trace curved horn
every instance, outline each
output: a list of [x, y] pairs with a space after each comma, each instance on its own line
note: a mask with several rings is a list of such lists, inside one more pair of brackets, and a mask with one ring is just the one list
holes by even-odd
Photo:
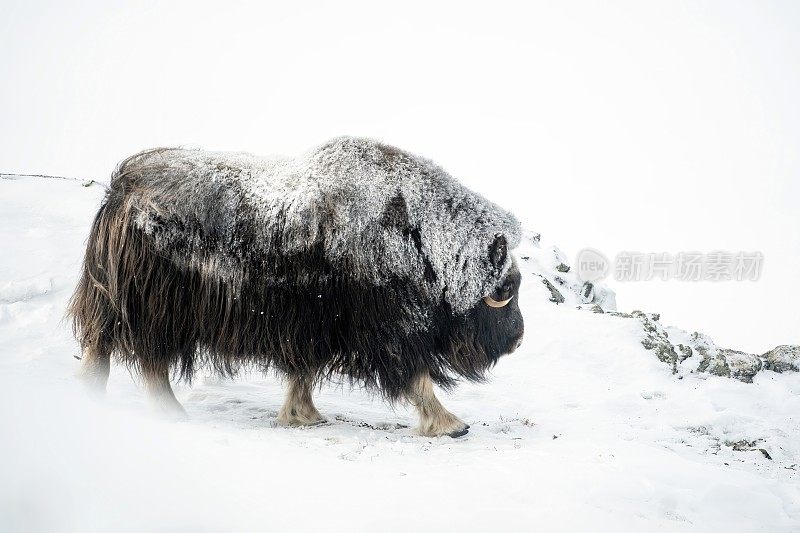
[[513, 295], [506, 300], [498, 301], [494, 299], [487, 295], [483, 299], [486, 304], [490, 307], [495, 308], [501, 308], [505, 306], [513, 299]]

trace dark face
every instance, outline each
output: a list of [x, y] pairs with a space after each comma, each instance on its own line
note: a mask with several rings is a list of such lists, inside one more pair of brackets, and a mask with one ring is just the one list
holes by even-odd
[[477, 331], [477, 338], [484, 347], [490, 359], [495, 360], [501, 356], [515, 351], [522, 341], [524, 330], [523, 318], [519, 306], [518, 298], [521, 276], [515, 263], [506, 276], [496, 288], [473, 308], [469, 314], [471, 320]]

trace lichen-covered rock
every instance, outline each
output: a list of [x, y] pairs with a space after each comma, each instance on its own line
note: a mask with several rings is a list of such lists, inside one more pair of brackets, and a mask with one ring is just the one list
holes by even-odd
[[593, 283], [589, 282], [585, 282], [581, 290], [580, 294], [582, 298], [585, 303], [591, 303], [594, 299], [594, 287]]
[[724, 356], [718, 352], [713, 355], [705, 354], [697, 367], [697, 372], [703, 372], [722, 377], [731, 377], [731, 371]]
[[617, 316], [636, 318], [641, 321], [644, 337], [641, 342], [642, 346], [649, 350], [653, 351], [658, 359], [663, 362], [671, 365], [673, 373], [677, 373], [677, 365], [679, 358], [674, 346], [669, 339], [669, 334], [658, 322], [660, 315], [656, 314], [648, 314], [634, 309], [630, 314], [620, 313], [612, 313]]
[[686, 348], [687, 354], [692, 348], [702, 357], [697, 368], [697, 372], [704, 372], [718, 376], [731, 377], [747, 383], [752, 383], [754, 375], [763, 368], [761, 359], [756, 355], [736, 350], [721, 348], [717, 347], [708, 336], [694, 331], [689, 340], [689, 344]]
[[557, 304], [564, 303], [565, 299], [564, 297], [548, 279], [542, 278], [543, 284], [547, 287], [551, 294], [550, 301]]
[[[733, 378], [746, 383], [752, 383], [754, 376], [767, 365], [759, 356], [741, 351], [717, 347], [710, 337], [698, 332], [690, 334], [677, 328], [666, 328], [659, 323], [660, 315], [656, 313], [645, 313], [635, 310], [630, 313], [613, 312], [607, 313], [613, 316], [638, 319], [641, 323], [643, 335], [642, 344], [645, 348], [653, 352], [659, 360], [670, 365], [674, 373], [682, 371], [705, 373], [721, 377]], [[789, 361], [800, 350], [792, 351], [792, 347], [777, 347], [772, 359], [783, 368], [789, 368]], [[674, 338], [669, 337], [671, 332]]]
[[747, 383], [752, 383], [753, 378], [762, 367], [762, 363], [758, 356], [740, 351], [728, 349], [720, 349], [718, 356], [723, 358], [727, 363], [731, 377]]
[[608, 313], [608, 314], [612, 316], [623, 318], [632, 318], [632, 314], [619, 311], [612, 311]]
[[761, 356], [764, 363], [764, 368], [778, 373], [789, 372], [796, 372], [800, 371], [800, 346], [794, 345], [780, 345], [765, 353]]
[[658, 337], [649, 336], [642, 340], [642, 344], [645, 348], [653, 351], [659, 360], [665, 363], [671, 364], [673, 373], [677, 373], [677, 355], [672, 344]]
[[693, 350], [690, 346], [683, 344], [679, 343], [677, 346], [679, 362], [682, 362], [689, 358], [693, 356]]

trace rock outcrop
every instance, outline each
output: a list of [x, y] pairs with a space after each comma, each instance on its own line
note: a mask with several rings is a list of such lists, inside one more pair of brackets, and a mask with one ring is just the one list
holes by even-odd
[[689, 333], [681, 329], [662, 325], [659, 314], [635, 310], [629, 313], [616, 311], [616, 297], [613, 291], [601, 283], [582, 281], [565, 256], [556, 246], [542, 246], [540, 233], [525, 232], [520, 245], [516, 252], [520, 268], [529, 283], [530, 276], [538, 277], [547, 290], [550, 302], [589, 310], [594, 313], [635, 320], [641, 322], [641, 345], [664, 363], [670, 365], [674, 374], [682, 375], [695, 372], [736, 379], [749, 384], [759, 372], [767, 370], [779, 373], [800, 371], [800, 345], [781, 345], [761, 355], [754, 354], [732, 349], [718, 347], [709, 336], [698, 332]]

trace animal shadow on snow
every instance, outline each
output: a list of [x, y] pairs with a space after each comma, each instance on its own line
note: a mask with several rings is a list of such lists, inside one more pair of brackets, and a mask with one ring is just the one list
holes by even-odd
[[466, 436], [456, 439], [445, 437], [432, 438], [419, 435], [415, 429], [416, 420], [413, 412], [405, 413], [379, 400], [380, 408], [366, 408], [353, 402], [352, 410], [347, 410], [347, 406], [339, 405], [334, 408], [327, 402], [321, 402], [319, 407], [327, 421], [315, 425], [296, 427], [283, 427], [277, 421], [278, 413], [283, 397], [283, 388], [262, 385], [223, 382], [202, 385], [190, 391], [180, 391], [179, 395], [188, 413], [187, 423], [194, 423], [231, 426], [242, 428], [260, 428], [285, 431], [311, 438], [315, 436], [329, 440], [341, 436], [368, 433], [370, 437], [387, 439], [394, 441], [399, 439], [447, 444], [462, 441], [484, 441], [493, 445], [502, 442], [513, 448], [519, 448], [525, 439], [532, 436], [537, 429], [535, 422], [523, 417], [499, 415], [496, 420], [470, 420], [471, 430]]

